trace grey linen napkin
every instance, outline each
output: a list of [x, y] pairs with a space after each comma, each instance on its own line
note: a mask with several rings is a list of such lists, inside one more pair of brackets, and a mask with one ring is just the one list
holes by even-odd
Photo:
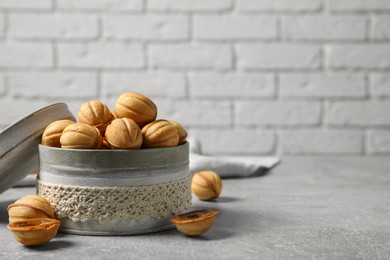
[[192, 174], [199, 171], [209, 170], [217, 172], [222, 178], [230, 178], [245, 177], [258, 176], [262, 175], [275, 166], [280, 163], [280, 159], [277, 157], [232, 156], [212, 156], [202, 155], [202, 150], [200, 142], [194, 137], [189, 138], [190, 148], [190, 170]]

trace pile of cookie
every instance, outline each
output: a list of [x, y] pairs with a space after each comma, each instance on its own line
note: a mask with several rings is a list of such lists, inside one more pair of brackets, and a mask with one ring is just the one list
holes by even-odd
[[59, 120], [52, 123], [46, 127], [42, 136], [41, 144], [46, 146], [70, 149], [134, 149], [149, 148], [172, 147], [182, 144], [186, 142], [187, 133], [184, 127], [178, 121], [157, 119], [157, 107], [151, 99], [141, 94], [133, 92], [127, 92], [120, 95], [115, 104], [115, 110], [110, 110], [108, 106], [97, 100], [84, 103], [79, 110], [77, 123], [71, 120]]

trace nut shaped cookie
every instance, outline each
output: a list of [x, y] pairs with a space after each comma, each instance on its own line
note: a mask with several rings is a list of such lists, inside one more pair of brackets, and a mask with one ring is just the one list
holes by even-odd
[[186, 142], [187, 132], [183, 126], [181, 124], [174, 120], [168, 120], [168, 122], [169, 122], [177, 129], [179, 136], [179, 144], [182, 144]]
[[143, 147], [148, 148], [171, 147], [177, 146], [179, 142], [179, 135], [177, 130], [171, 123], [166, 120], [157, 120], [145, 125], [142, 129], [143, 143]]
[[177, 229], [182, 233], [188, 236], [197, 236], [201, 235], [209, 230], [213, 224], [215, 219], [219, 212], [207, 209], [203, 210], [197, 210], [178, 215], [170, 219], [171, 222], [175, 224]]
[[43, 197], [36, 195], [28, 195], [16, 201], [12, 204], [8, 206], [9, 223], [12, 223], [16, 221], [21, 221], [30, 219], [35, 218], [54, 218], [54, 210], [49, 201]]
[[86, 124], [80, 123], [76, 123], [70, 125], [65, 128], [60, 139], [61, 145], [62, 148], [73, 149], [91, 149], [100, 148], [102, 144], [102, 137], [98, 129], [92, 126]]
[[106, 105], [101, 102], [97, 100], [92, 100], [92, 101], [84, 103], [81, 107], [78, 114], [78, 122], [86, 124], [97, 127], [101, 133], [103, 135], [107, 126], [113, 119], [113, 115], [110, 110]]
[[194, 174], [192, 180], [192, 186], [191, 184], [192, 192], [201, 200], [206, 201], [216, 199], [220, 196], [222, 189], [223, 184], [221, 179], [220, 177], [216, 172], [212, 171], [201, 171]]
[[111, 147], [106, 138], [107, 137], [103, 137], [102, 142], [102, 144], [101, 149], [105, 149], [107, 150], [111, 149]]
[[47, 243], [56, 235], [58, 230], [60, 226], [60, 221], [55, 219], [47, 218], [35, 218], [31, 219], [13, 222], [8, 224], [8, 228], [13, 234], [15, 239], [22, 244], [26, 246], [39, 246]]
[[140, 149], [143, 141], [141, 131], [139, 127], [132, 119], [126, 118], [120, 118], [113, 120], [106, 130], [105, 137], [107, 141], [112, 149]]
[[68, 125], [76, 123], [74, 121], [70, 120], [59, 120], [53, 122], [47, 126], [43, 133], [41, 141], [41, 144], [46, 146], [53, 147], [61, 147], [60, 138], [64, 129], [68, 126]]
[[112, 115], [112, 120], [116, 119], [117, 118], [119, 117], [117, 116], [115, 111], [114, 110], [110, 110], [110, 111]]
[[115, 105], [115, 109], [116, 115], [120, 118], [129, 118], [135, 121], [141, 128], [148, 123], [154, 121], [157, 116], [157, 108], [153, 101], [147, 97], [141, 94], [133, 92], [128, 92], [122, 94], [118, 99]]

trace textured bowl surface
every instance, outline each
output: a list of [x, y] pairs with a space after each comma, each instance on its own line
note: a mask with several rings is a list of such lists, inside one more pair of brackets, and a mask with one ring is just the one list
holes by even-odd
[[[39, 181], [43, 183], [64, 186], [77, 186], [95, 188], [122, 188], [158, 185], [179, 181], [190, 177], [189, 166], [189, 143], [184, 144], [176, 147], [134, 150], [88, 150], [66, 149], [39, 146], [40, 168]], [[75, 221], [66, 217], [61, 219], [61, 231], [71, 233], [87, 235], [125, 235], [149, 233], [174, 228], [169, 220], [173, 215], [167, 214], [160, 218], [147, 216], [130, 222], [126, 219], [118, 218], [111, 220], [107, 223], [102, 223], [94, 219], [83, 221]], [[185, 192], [187, 197], [191, 192], [190, 183]], [[88, 208], [88, 204], [81, 207]]]

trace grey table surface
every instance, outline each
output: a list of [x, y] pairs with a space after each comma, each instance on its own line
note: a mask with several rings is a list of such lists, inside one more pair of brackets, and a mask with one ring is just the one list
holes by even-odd
[[13, 188], [0, 195], [0, 259], [153, 259], [390, 259], [390, 157], [374, 158], [352, 157], [282, 157], [282, 163], [263, 176], [241, 179], [225, 179], [221, 197], [215, 202], [201, 202], [193, 197], [193, 209], [210, 208], [220, 212], [212, 229], [201, 237], [193, 238], [184, 236], [174, 229], [168, 231], [150, 234], [131, 236], [116, 236], [106, 237], [59, 234], [45, 246], [34, 248], [25, 247], [16, 242], [6, 226], [8, 221], [7, 206], [24, 195], [34, 194], [35, 188]]

